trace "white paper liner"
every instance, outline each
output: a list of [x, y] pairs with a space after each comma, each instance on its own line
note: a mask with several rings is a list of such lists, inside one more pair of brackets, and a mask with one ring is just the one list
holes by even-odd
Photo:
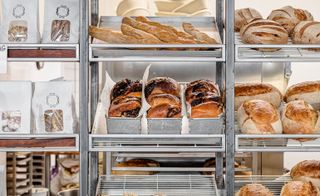
[[185, 98], [185, 86], [186, 85], [182, 84], [180, 86], [180, 93], [182, 108], [182, 128], [181, 133], [182, 135], [189, 134], [190, 129], [189, 126], [189, 122], [188, 118], [187, 109]]

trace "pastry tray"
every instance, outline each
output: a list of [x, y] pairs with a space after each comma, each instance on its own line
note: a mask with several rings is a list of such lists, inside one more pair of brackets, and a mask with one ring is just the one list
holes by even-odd
[[224, 121], [224, 116], [223, 114], [216, 118], [189, 118], [189, 134], [223, 134], [224, 126], [225, 128]]
[[[89, 57], [90, 61], [121, 61], [125, 60], [130, 61], [167, 61], [181, 61], [181, 58], [187, 58], [187, 60], [198, 62], [201, 61], [224, 61], [225, 57], [225, 46], [222, 44], [110, 44], [98, 40], [94, 40], [93, 44], [90, 45]], [[188, 22], [193, 24], [196, 28], [212, 37], [220, 40], [219, 31], [214, 17], [149, 17], [151, 20], [172, 26], [182, 31], [182, 22]], [[120, 31], [122, 17], [116, 16], [101, 16], [100, 21], [100, 27], [111, 29], [116, 31]], [[171, 50], [178, 48], [184, 49], [187, 48], [203, 48], [200, 50], [195, 51], [189, 50]], [[155, 53], [153, 49], [158, 49], [162, 48]]]
[[147, 118], [148, 129], [148, 133], [151, 134], [181, 134], [182, 126], [182, 118]]
[[106, 118], [108, 134], [140, 134], [141, 132], [141, 118], [120, 118], [112, 117], [108, 117]]

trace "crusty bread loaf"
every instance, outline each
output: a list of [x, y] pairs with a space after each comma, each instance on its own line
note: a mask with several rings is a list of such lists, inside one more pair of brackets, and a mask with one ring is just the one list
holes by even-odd
[[[216, 164], [216, 160], [215, 158], [211, 158], [206, 160], [203, 167], [208, 168], [214, 168]], [[250, 171], [235, 171], [235, 175], [252, 175], [252, 172]], [[234, 166], [235, 168], [235, 170], [240, 169], [246, 169], [247, 167], [238, 163], [239, 162], [235, 162]], [[203, 175], [211, 175], [215, 173], [212, 171], [204, 171], [200, 173]], [[224, 165], [225, 163], [225, 158], [224, 160]]]
[[[298, 23], [296, 27], [294, 28], [292, 36], [294, 44], [320, 44], [320, 22], [310, 21], [303, 21], [299, 23]], [[309, 49], [311, 50], [320, 51], [320, 48], [315, 48], [313, 49]]]
[[[116, 167], [160, 167], [160, 164], [157, 162], [152, 160], [144, 159], [133, 159], [123, 162], [117, 164]], [[127, 171], [113, 170], [112, 173], [114, 175], [152, 175], [156, 173], [157, 172], [151, 171]]]
[[282, 134], [282, 125], [280, 119], [280, 115], [277, 109], [272, 105], [268, 102], [261, 100], [252, 100], [246, 101], [239, 107], [237, 114], [239, 127], [241, 132], [247, 134]]
[[272, 11], [268, 18], [270, 20], [271, 20], [275, 21], [279, 23], [287, 30], [289, 34], [291, 34], [296, 25], [301, 21], [312, 21], [313, 19], [313, 17], [308, 11], [300, 9], [296, 9], [291, 6], [285, 6], [285, 7], [278, 9]]
[[[286, 104], [283, 109], [282, 114], [283, 132], [286, 134], [313, 134], [316, 132], [317, 126], [318, 116], [317, 112], [313, 109], [311, 105], [302, 100], [295, 100]], [[298, 139], [301, 141], [305, 141], [309, 139], [307, 139]]]
[[121, 32], [117, 32], [110, 29], [104, 28], [99, 28], [94, 26], [90, 26], [89, 29], [89, 33], [92, 37], [108, 43], [115, 44], [137, 44], [141, 42], [136, 38], [132, 36], [123, 35]]
[[209, 101], [191, 107], [191, 118], [215, 118], [222, 114], [223, 110], [223, 105], [217, 102], [213, 101]]
[[277, 88], [270, 84], [264, 83], [240, 83], [235, 85], [235, 110], [237, 110], [244, 101], [252, 100], [257, 99], [266, 101], [270, 103], [277, 108], [280, 106], [282, 99], [282, 95], [280, 91]]
[[260, 184], [248, 184], [244, 186], [240, 188], [240, 189], [236, 194], [236, 196], [273, 196], [273, 193], [266, 187]]
[[280, 196], [320, 196], [320, 193], [318, 188], [314, 186], [311, 182], [293, 181], [291, 181], [284, 185], [282, 188]]
[[153, 35], [149, 33], [147, 33], [141, 30], [137, 29], [134, 28], [130, 26], [125, 24], [121, 24], [121, 32], [125, 35], [134, 37], [139, 40], [146, 40], [145, 43], [146, 44], [162, 44], [165, 42], [163, 42]]
[[303, 82], [290, 86], [287, 90], [285, 94], [284, 99], [285, 102], [289, 102], [295, 100], [303, 100], [312, 105], [315, 110], [319, 110], [320, 108], [320, 81], [305, 81], [307, 82]]
[[194, 27], [191, 23], [184, 23], [182, 24], [184, 31], [191, 35], [197, 40], [204, 43], [209, 44], [217, 44], [221, 43], [220, 40], [217, 40], [211, 37], [205, 33], [200, 31]]
[[[261, 20], [256, 20], [243, 27], [240, 32], [241, 38], [244, 43], [251, 44], [287, 44], [288, 42], [288, 32], [278, 23], [274, 21], [270, 20], [269, 20], [259, 19]], [[258, 51], [263, 51], [270, 52], [278, 50], [282, 48], [259, 48]]]
[[239, 32], [242, 27], [248, 24], [253, 21], [258, 19], [262, 19], [263, 18], [261, 14], [255, 9], [251, 8], [244, 8], [240, 9], [237, 9], [235, 12], [235, 26], [234, 28], [236, 32]]
[[290, 175], [293, 180], [307, 182], [311, 182], [316, 186], [320, 188], [320, 161], [318, 160], [307, 160], [300, 162], [294, 166], [291, 170]]

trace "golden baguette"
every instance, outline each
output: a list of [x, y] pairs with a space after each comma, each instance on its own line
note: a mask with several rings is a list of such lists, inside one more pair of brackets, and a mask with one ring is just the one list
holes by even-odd
[[90, 26], [89, 29], [89, 34], [94, 38], [107, 42], [111, 44], [135, 44], [139, 43], [139, 40], [132, 36], [124, 35], [120, 32], [118, 32], [105, 28], [99, 28], [94, 26]]
[[191, 35], [197, 40], [198, 40], [207, 44], [219, 44], [219, 42], [213, 38], [195, 28], [192, 24], [188, 23], [184, 23], [182, 24], [184, 31], [185, 31]]
[[124, 35], [131, 36], [137, 39], [143, 44], [163, 44], [163, 42], [153, 35], [144, 31], [137, 29], [125, 24], [122, 24], [121, 27], [121, 31]]

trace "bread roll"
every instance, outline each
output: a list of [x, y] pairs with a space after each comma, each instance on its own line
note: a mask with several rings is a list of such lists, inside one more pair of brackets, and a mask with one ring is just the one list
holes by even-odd
[[155, 94], [169, 94], [173, 95], [177, 97], [180, 97], [180, 87], [178, 83], [173, 79], [168, 77], [157, 77], [148, 81], [145, 88], [145, 96], [147, 100], [149, 96]]
[[314, 107], [315, 110], [319, 110], [320, 108], [320, 81], [306, 81], [308, 82], [304, 82], [293, 85], [287, 89], [287, 90], [285, 94], [284, 99], [285, 102], [289, 102], [295, 100], [303, 100], [305, 101]]
[[137, 117], [141, 108], [141, 99], [136, 97], [126, 96], [122, 96], [118, 97], [111, 102], [108, 114], [109, 117], [126, 117], [133, 118]]
[[181, 106], [166, 104], [163, 104], [152, 107], [148, 110], [147, 114], [147, 118], [181, 118]]
[[238, 122], [241, 132], [247, 134], [282, 134], [282, 125], [280, 119], [280, 115], [276, 108], [268, 102], [261, 100], [251, 100], [249, 101], [245, 101], [240, 107], [237, 112]]
[[120, 96], [129, 96], [141, 98], [142, 88], [142, 83], [139, 81], [135, 81], [128, 79], [123, 79], [125, 80], [118, 81], [114, 86], [111, 91], [111, 93], [110, 97], [111, 101]]
[[[301, 21], [303, 22], [298, 23], [296, 27], [294, 28], [292, 37], [295, 44], [320, 44], [320, 22], [308, 21]], [[315, 48], [313, 49], [308, 49], [311, 50], [320, 51], [320, 48]]]
[[240, 189], [236, 194], [236, 196], [273, 196], [273, 193], [266, 187], [260, 184], [248, 184], [244, 186], [240, 188]]
[[240, 84], [236, 84], [235, 87], [235, 110], [237, 110], [244, 101], [247, 101], [257, 99], [266, 101], [270, 103], [277, 108], [280, 106], [282, 99], [282, 95], [280, 91], [277, 88], [270, 84], [262, 83], [244, 83]]
[[[282, 114], [283, 132], [286, 134], [313, 134], [316, 132], [317, 126], [318, 115], [316, 111], [313, 109], [311, 105], [302, 100], [295, 100], [286, 104], [283, 109]], [[300, 141], [304, 141], [308, 139], [300, 139]]]
[[[116, 167], [160, 167], [160, 164], [157, 162], [152, 160], [144, 159], [133, 159], [128, 161], [122, 162], [117, 164]], [[113, 170], [112, 173], [114, 175], [152, 175], [157, 173], [153, 171], [127, 171]]]
[[316, 187], [310, 182], [295, 181], [291, 181], [284, 185], [282, 188], [280, 196], [320, 196], [319, 189]]
[[197, 80], [187, 84], [187, 86], [185, 92], [186, 101], [191, 104], [191, 102], [195, 99], [201, 98], [205, 96], [217, 97], [221, 97], [220, 92], [218, 85], [213, 82], [214, 81], [206, 80]]
[[191, 118], [215, 118], [221, 115], [223, 111], [223, 105], [214, 101], [208, 101], [210, 102], [205, 102], [191, 107]]
[[242, 27], [248, 24], [253, 21], [258, 19], [262, 19], [263, 18], [261, 14], [255, 9], [251, 8], [244, 8], [240, 9], [237, 9], [235, 12], [235, 25], [234, 30], [237, 32], [239, 32]]
[[[243, 27], [240, 32], [241, 38], [244, 43], [249, 44], [287, 44], [288, 42], [288, 32], [278, 23], [274, 21], [270, 20], [269, 20], [259, 19], [261, 20], [256, 20]], [[270, 52], [276, 51], [282, 49], [280, 48], [260, 48], [257, 50], [261, 51]]]
[[301, 21], [313, 21], [313, 17], [308, 11], [300, 9], [296, 9], [291, 6], [285, 6], [285, 7], [275, 10], [272, 11], [268, 18], [270, 20], [276, 21], [277, 22], [283, 26], [288, 32], [290, 34], [291, 34], [296, 25]]
[[154, 94], [149, 96], [147, 102], [151, 105], [149, 106], [154, 107], [158, 105], [165, 104], [181, 106], [181, 102], [179, 98], [173, 95], [169, 94]]
[[290, 175], [293, 180], [307, 182], [311, 182], [316, 186], [320, 188], [320, 161], [318, 160], [305, 160], [295, 165], [291, 170]]

